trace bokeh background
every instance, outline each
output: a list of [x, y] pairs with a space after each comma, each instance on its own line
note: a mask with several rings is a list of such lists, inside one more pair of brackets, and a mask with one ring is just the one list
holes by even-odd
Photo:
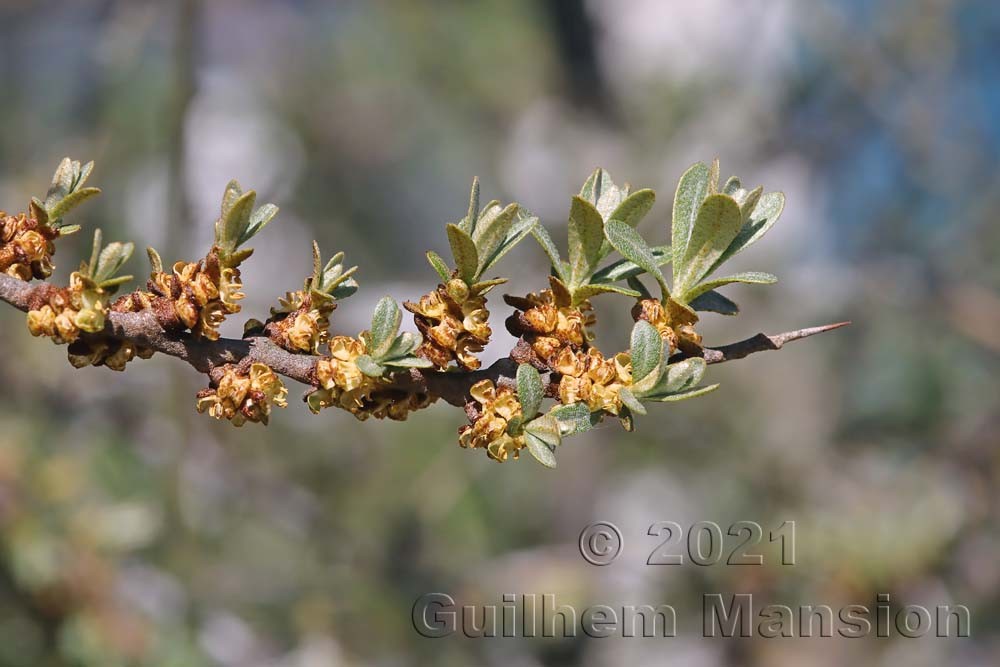
[[[0, 311], [0, 665], [41, 666], [605, 665], [1000, 665], [1000, 273], [996, 257], [1000, 244], [1000, 12], [991, 0], [691, 2], [573, 0], [454, 2], [75, 1], [63, 3], [2, 0], [0, 4], [0, 204], [15, 211], [43, 189], [62, 155], [98, 161], [93, 180], [106, 194], [77, 216], [87, 231], [58, 249], [62, 279], [85, 253], [91, 229], [158, 248], [165, 258], [198, 257], [206, 250], [223, 186], [233, 176], [283, 208], [246, 268], [246, 316], [258, 316], [308, 273], [310, 239], [360, 265], [361, 291], [336, 310], [333, 330], [355, 335], [383, 294], [412, 299], [435, 286], [423, 250], [447, 251], [443, 225], [462, 216], [472, 175], [482, 178], [485, 196], [522, 202], [560, 238], [570, 197], [598, 164], [622, 181], [658, 189], [660, 200], [641, 229], [653, 242], [665, 242], [674, 183], [690, 162], [721, 157], [724, 174], [785, 191], [789, 205], [770, 235], [734, 263], [779, 274], [778, 286], [728, 288], [744, 310], [737, 319], [707, 316], [703, 328], [711, 344], [851, 318], [853, 327], [709, 371], [723, 388], [707, 397], [653, 411], [630, 436], [613, 423], [565, 443], [556, 473], [525, 460], [499, 465], [455, 444], [462, 412], [438, 405], [401, 423], [359, 423], [344, 412], [312, 416], [296, 400], [264, 427], [236, 429], [194, 413], [194, 394], [206, 380], [166, 357], [134, 363], [123, 377], [104, 369], [70, 370], [63, 352], [29, 336], [19, 312]], [[414, 632], [409, 615], [416, 596], [437, 590], [470, 604], [500, 604], [501, 593], [552, 593], [577, 607], [671, 602], [679, 612], [678, 638], [668, 639], [429, 640]], [[760, 602], [874, 606], [875, 592], [891, 593], [893, 604], [965, 604], [972, 610], [972, 638], [713, 640], [701, 639], [700, 595], [707, 592], [753, 592]], [[774, 545], [762, 545], [770, 566], [650, 567], [644, 563], [658, 541], [645, 530], [655, 521], [756, 520], [767, 530], [796, 521], [797, 566], [776, 566]], [[575, 541], [584, 525], [600, 518], [620, 525], [626, 546], [615, 565], [597, 569], [580, 558]], [[529, 239], [501, 264], [515, 294], [544, 286], [545, 258]], [[629, 324], [627, 299], [598, 297], [602, 348], [624, 348]], [[507, 353], [503, 308], [497, 299], [488, 361]], [[147, 271], [140, 251], [128, 267], [139, 277]]]

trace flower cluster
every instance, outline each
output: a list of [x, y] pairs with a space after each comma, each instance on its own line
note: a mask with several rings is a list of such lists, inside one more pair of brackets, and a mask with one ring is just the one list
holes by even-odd
[[244, 371], [237, 365], [228, 365], [224, 367], [222, 376], [214, 386], [201, 390], [197, 396], [197, 411], [202, 413], [207, 411], [209, 415], [217, 419], [227, 419], [237, 428], [248, 421], [267, 425], [272, 406], [287, 407], [287, 390], [275, 372], [266, 364], [254, 362]]
[[485, 448], [490, 459], [503, 462], [510, 458], [519, 459], [519, 451], [525, 447], [525, 437], [521, 435], [511, 435], [508, 428], [513, 421], [522, 417], [522, 407], [514, 390], [506, 386], [495, 386], [493, 382], [487, 379], [476, 383], [470, 388], [470, 395], [479, 407], [470, 403], [470, 410], [474, 413], [470, 417], [471, 425], [462, 426], [459, 430], [459, 443], [464, 448]]
[[273, 310], [272, 319], [268, 324], [268, 332], [272, 340], [281, 347], [290, 351], [317, 354], [322, 346], [329, 341], [329, 315], [337, 307], [333, 299], [324, 299], [303, 290], [287, 293], [285, 297], [279, 300], [281, 307], [281, 311]]
[[336, 336], [329, 341], [330, 356], [317, 361], [315, 373], [319, 388], [307, 396], [307, 404], [315, 414], [325, 407], [337, 407], [351, 412], [361, 422], [371, 417], [378, 419], [388, 418], [399, 421], [405, 420], [409, 413], [429, 406], [436, 399], [423, 391], [408, 391], [391, 387], [383, 378], [365, 375], [358, 366], [358, 359], [366, 354], [368, 346], [364, 332], [359, 338]]
[[644, 320], [650, 322], [657, 329], [664, 340], [669, 342], [670, 350], [679, 350], [689, 355], [699, 355], [702, 349], [702, 337], [693, 326], [699, 319], [692, 309], [683, 306], [668, 298], [666, 306], [656, 299], [645, 299], [636, 303], [632, 310], [632, 316], [635, 321]]
[[488, 322], [489, 316], [484, 295], [471, 290], [465, 281], [457, 278], [438, 286], [436, 290], [421, 297], [418, 303], [405, 302], [404, 307], [414, 314], [414, 321], [425, 340], [415, 354], [430, 361], [438, 368], [445, 368], [453, 361], [466, 370], [476, 370], [482, 364], [475, 354], [479, 353], [489, 341], [492, 332]]
[[618, 415], [623, 405], [619, 393], [622, 388], [626, 388], [632, 384], [630, 353], [625, 352], [617, 354], [611, 359], [606, 359], [600, 351], [592, 347], [585, 352], [564, 348], [559, 354], [553, 366], [554, 371], [561, 375], [558, 387], [558, 394], [560, 402], [565, 405], [581, 402], [586, 403], [592, 412], [603, 411], [613, 415]]
[[0, 210], [0, 271], [24, 281], [49, 278], [53, 269], [51, 258], [55, 251], [54, 240], [60, 236], [59, 230], [23, 213], [11, 216]]
[[553, 288], [530, 294], [526, 297], [503, 296], [506, 302], [519, 310], [507, 319], [507, 328], [514, 335], [523, 338], [530, 346], [534, 354], [543, 365], [551, 368], [557, 357], [565, 350], [573, 352], [585, 349], [588, 341], [587, 328], [594, 324], [595, 320], [590, 303], [585, 300], [577, 306], [572, 306], [569, 294], [553, 279]]
[[174, 264], [171, 272], [164, 272], [158, 261], [154, 261], [154, 267], [147, 284], [153, 296], [168, 299], [172, 302], [176, 317], [182, 325], [196, 335], [212, 340], [220, 338], [218, 328], [226, 316], [240, 312], [238, 301], [244, 298], [239, 268], [223, 266], [214, 248], [204, 259], [194, 263], [179, 261]]

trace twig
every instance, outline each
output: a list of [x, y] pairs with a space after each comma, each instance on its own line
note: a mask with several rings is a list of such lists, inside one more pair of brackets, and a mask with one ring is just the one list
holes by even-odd
[[[157, 352], [183, 360], [200, 372], [210, 374], [227, 364], [234, 364], [246, 359], [265, 363], [279, 374], [307, 385], [315, 384], [315, 365], [320, 356], [292, 353], [259, 336], [242, 339], [221, 338], [215, 341], [195, 337], [188, 333], [171, 334], [163, 330], [151, 311], [137, 313], [109, 312], [104, 332], [92, 336], [108, 336], [141, 344]], [[487, 368], [473, 372], [431, 371], [416, 369], [396, 374], [392, 380], [401, 389], [419, 388], [453, 405], [463, 406], [473, 384], [487, 378], [498, 384], [514, 383], [518, 363], [509, 358], [501, 358]], [[709, 365], [742, 358], [757, 352], [780, 349], [784, 344], [845, 326], [850, 322], [839, 323], [797, 330], [770, 336], [762, 333], [742, 341], [720, 347], [704, 349], [703, 356]], [[49, 287], [47, 283], [27, 283], [0, 273], [0, 299], [26, 313]], [[92, 335], [82, 334], [85, 339]]]

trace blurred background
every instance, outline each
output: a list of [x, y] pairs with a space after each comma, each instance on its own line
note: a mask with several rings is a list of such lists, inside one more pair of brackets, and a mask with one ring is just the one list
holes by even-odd
[[[527, 459], [500, 465], [455, 444], [462, 413], [441, 404], [399, 423], [358, 423], [348, 413], [309, 414], [291, 386], [291, 405], [263, 427], [235, 429], [194, 412], [194, 395], [206, 379], [162, 355], [116, 375], [105, 369], [70, 370], [63, 351], [28, 336], [21, 313], [0, 310], [0, 665], [23, 666], [607, 665], [1000, 665], [1000, 263], [1000, 179], [1000, 13], [990, 0], [694, 2], [564, 0], [457, 2], [95, 1], [65, 3], [0, 0], [0, 206], [16, 212], [41, 193], [62, 156], [97, 160], [93, 181], [106, 193], [76, 216], [86, 232], [59, 245], [57, 279], [64, 279], [88, 249], [91, 230], [157, 247], [167, 260], [203, 256], [224, 185], [234, 177], [283, 209], [245, 268], [245, 316], [258, 317], [310, 272], [310, 240], [360, 266], [361, 290], [333, 314], [333, 331], [356, 336], [383, 294], [412, 300], [438, 281], [422, 252], [447, 252], [443, 224], [464, 215], [470, 178], [480, 176], [486, 197], [520, 201], [563, 239], [569, 200], [596, 165], [661, 197], [641, 229], [652, 242], [665, 243], [675, 182], [689, 163], [721, 157], [722, 173], [787, 193], [785, 214], [766, 239], [733, 263], [778, 274], [776, 287], [727, 287], [744, 311], [737, 319], [706, 315], [703, 330], [710, 345], [850, 318], [853, 327], [709, 370], [723, 388], [707, 397], [654, 410], [630, 436], [612, 422], [563, 446], [555, 473]], [[972, 612], [972, 638], [713, 640], [701, 638], [701, 594], [749, 592], [766, 603], [870, 606], [876, 593], [890, 593], [894, 604], [965, 604]], [[679, 614], [674, 639], [422, 639], [409, 615], [417, 596], [440, 590], [467, 604], [499, 604], [502, 593], [549, 593], [574, 606], [671, 603]], [[779, 566], [769, 544], [765, 567], [645, 565], [658, 540], [645, 532], [657, 520], [758, 521], [766, 531], [796, 521], [797, 565]], [[596, 569], [578, 555], [579, 530], [593, 520], [614, 521], [625, 533], [625, 551], [612, 566]], [[547, 260], [529, 239], [500, 264], [515, 295], [543, 287]], [[612, 295], [596, 298], [602, 350], [626, 347], [630, 301]], [[504, 306], [494, 298], [492, 361], [509, 350]], [[127, 268], [141, 278], [148, 269], [140, 251]]]

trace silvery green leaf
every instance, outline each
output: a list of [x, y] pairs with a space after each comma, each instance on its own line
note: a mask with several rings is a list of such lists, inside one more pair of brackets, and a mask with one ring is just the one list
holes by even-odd
[[534, 417], [538, 412], [544, 396], [544, 386], [539, 372], [529, 364], [519, 364], [516, 375], [517, 393], [522, 409], [523, 415], [527, 418]]
[[763, 187], [759, 186], [751, 191], [742, 193], [742, 196], [735, 198], [740, 206], [741, 212], [744, 222], [748, 221], [753, 211], [756, 207], [763, 193]]
[[739, 308], [737, 304], [716, 291], [712, 290], [702, 294], [690, 301], [689, 306], [697, 311], [702, 311], [713, 312], [724, 315], [734, 316], [739, 313]]
[[249, 223], [238, 240], [237, 246], [243, 245], [262, 230], [277, 215], [279, 208], [273, 204], [267, 203], [252, 212]]
[[147, 247], [147, 254], [151, 267], [151, 271], [154, 273], [158, 273], [163, 271], [163, 266], [161, 258], [158, 252], [152, 247]]
[[674, 270], [675, 279], [674, 288], [682, 294], [705, 277], [738, 234], [742, 225], [742, 216], [738, 205], [732, 197], [722, 194], [715, 194], [706, 198], [700, 208], [695, 223], [691, 230], [687, 247], [678, 266], [676, 255]]
[[542, 224], [537, 224], [532, 229], [531, 233], [549, 258], [553, 269], [556, 275], [564, 282], [567, 280], [567, 267], [561, 258], [559, 252], [552, 239], [545, 228]]
[[709, 193], [709, 184], [710, 170], [705, 164], [700, 162], [693, 165], [681, 176], [674, 198], [672, 217], [672, 244], [674, 271], [674, 284], [676, 284], [679, 271], [682, 265], [681, 261], [686, 251], [692, 230], [702, 203]]
[[73, 189], [76, 190], [80, 188], [85, 184], [93, 170], [95, 164], [94, 161], [89, 161], [81, 167], [74, 183], [73, 184]]
[[368, 355], [362, 355], [356, 358], [355, 363], [359, 370], [365, 375], [371, 377], [381, 377], [385, 371], [385, 367], [377, 362]]
[[517, 212], [517, 218], [509, 229], [506, 237], [502, 242], [483, 264], [481, 273], [487, 270], [493, 266], [508, 252], [529, 234], [538, 223], [538, 218], [529, 214], [519, 208]]
[[446, 226], [449, 243], [460, 275], [465, 282], [470, 284], [474, 282], [477, 276], [477, 271], [479, 260], [475, 244], [470, 235], [456, 225], [452, 223]]
[[535, 436], [548, 446], [553, 448], [559, 445], [561, 441], [560, 425], [556, 418], [550, 415], [546, 414], [530, 421], [528, 421], [524, 427], [525, 434]]
[[497, 286], [506, 283], [508, 279], [502, 278], [491, 279], [477, 282], [470, 286], [470, 291], [471, 291], [477, 294], [485, 294]]
[[432, 251], [428, 251], [426, 254], [428, 261], [432, 267], [438, 274], [443, 282], [447, 283], [451, 278], [451, 273], [447, 265], [441, 257], [436, 253]]
[[388, 367], [407, 368], [429, 368], [434, 365], [430, 360], [410, 355], [410, 356], [401, 357], [382, 360], [380, 363]]
[[129, 282], [133, 279], [133, 275], [125, 275], [101, 281], [99, 286], [106, 291], [112, 293], [122, 284]]
[[67, 236], [79, 232], [81, 228], [80, 225], [73, 224], [75, 225], [59, 225], [59, 233], [60, 237]]
[[735, 176], [731, 176], [726, 182], [723, 187], [722, 192], [739, 199], [736, 195], [737, 192], [743, 189], [742, 187], [741, 180]]
[[735, 238], [710, 269], [708, 273], [714, 272], [721, 264], [759, 240], [774, 224], [782, 213], [785, 201], [784, 194], [780, 192], [770, 192], [762, 195], [757, 204]]
[[659, 396], [678, 393], [686, 391], [697, 385], [702, 379], [706, 370], [706, 361], [698, 356], [667, 365], [666, 371], [654, 387], [647, 392], [651, 396]]
[[585, 403], [579, 402], [574, 404], [556, 406], [547, 413], [556, 418], [560, 426], [560, 433], [564, 437], [574, 434], [588, 431], [594, 428], [601, 419], [601, 414], [597, 412], [592, 413]]
[[[652, 207], [655, 202], [655, 192], [650, 189], [643, 189], [625, 197], [617, 207], [607, 216], [606, 220], [614, 219], [625, 223], [635, 228]], [[608, 255], [612, 248], [605, 238], [602, 245], [601, 254], [602, 258]]]
[[127, 243], [113, 242], [105, 247], [101, 252], [97, 264], [97, 268], [94, 272], [94, 281], [100, 284], [113, 277], [121, 267], [131, 256], [134, 250], [134, 246], [132, 242]]
[[500, 210], [497, 206], [497, 213], [479, 222], [476, 229], [476, 234], [473, 238], [475, 242], [479, 259], [477, 274], [485, 270], [496, 252], [504, 242], [510, 230], [519, 207], [515, 202]]
[[[591, 282], [598, 283], [618, 282], [633, 276], [638, 276], [646, 271], [630, 260], [626, 259], [621, 259], [603, 268], [593, 275]], [[650, 249], [652, 256], [658, 265], [666, 264], [672, 260], [671, 246], [657, 246]]]
[[544, 466], [550, 468], [556, 468], [556, 459], [553, 451], [546, 443], [536, 436], [530, 433], [526, 433], [524, 437], [529, 453], [540, 463]]
[[474, 177], [470, 194], [470, 201], [467, 215], [459, 224], [463, 231], [470, 235], [474, 233], [480, 210], [480, 185], [478, 177]]
[[354, 278], [348, 278], [327, 293], [334, 298], [342, 300], [347, 298], [356, 292], [358, 288], [358, 284]]
[[226, 217], [236, 202], [243, 194], [243, 191], [237, 180], [231, 180], [226, 186], [222, 200], [220, 217]]
[[73, 161], [66, 156], [60, 163], [54, 173], [53, 178], [45, 199], [44, 206], [48, 211], [60, 200], [69, 194], [72, 190], [73, 184], [80, 170], [79, 163]]
[[630, 343], [632, 364], [632, 376], [636, 384], [640, 383], [660, 364], [663, 357], [663, 340], [655, 326], [644, 320], [640, 320], [635, 323], [631, 333]]
[[652, 396], [646, 397], [646, 400], [661, 402], [675, 402], [694, 398], [705, 395], [714, 391], [721, 385], [717, 383], [708, 386], [678, 393]]
[[605, 234], [609, 242], [622, 256], [631, 261], [655, 278], [660, 285], [664, 296], [670, 294], [665, 279], [650, 248], [638, 233], [638, 232], [624, 223], [614, 220], [609, 220], [605, 225]]
[[586, 283], [595, 270], [600, 259], [600, 252], [604, 237], [602, 216], [593, 205], [578, 196], [573, 196], [568, 224], [568, 231], [570, 274], [570, 285], [575, 287]]
[[647, 414], [647, 410], [637, 398], [626, 388], [622, 387], [619, 391], [619, 396], [623, 403], [632, 413], [642, 415]]
[[101, 189], [94, 187], [90, 187], [73, 191], [57, 201], [54, 205], [48, 212], [50, 220], [58, 220], [65, 216], [69, 211], [85, 201], [101, 193]]
[[695, 298], [709, 291], [725, 285], [735, 283], [758, 284], [772, 284], [777, 282], [777, 277], [771, 274], [763, 272], [756, 272], [750, 271], [723, 277], [715, 278], [711, 279], [699, 284], [686, 292], [683, 298], [684, 302], [688, 303]]
[[581, 189], [579, 196], [592, 204], [596, 205], [604, 193], [615, 187], [608, 172], [601, 168], [597, 168], [587, 179]]
[[98, 265], [102, 243], [103, 236], [101, 228], [96, 228], [94, 233], [90, 258], [87, 264], [89, 277], [93, 279], [96, 275], [98, 269]]
[[577, 303], [581, 302], [594, 296], [606, 293], [615, 293], [631, 297], [640, 297], [639, 291], [608, 283], [588, 283], [573, 291], [573, 301]]
[[239, 247], [239, 241], [243, 236], [249, 225], [257, 193], [251, 190], [243, 194], [233, 202], [228, 211], [217, 223], [216, 234], [216, 243], [224, 253], [231, 254]]
[[374, 311], [370, 330], [371, 336], [369, 351], [373, 358], [383, 357], [393, 343], [401, 321], [401, 312], [393, 297], [387, 296], [379, 301]]
[[384, 354], [379, 357], [379, 360], [387, 364], [389, 359], [397, 359], [409, 355], [420, 346], [422, 342], [422, 338], [419, 333], [407, 332], [403, 332], [394, 339], [391, 345]]

